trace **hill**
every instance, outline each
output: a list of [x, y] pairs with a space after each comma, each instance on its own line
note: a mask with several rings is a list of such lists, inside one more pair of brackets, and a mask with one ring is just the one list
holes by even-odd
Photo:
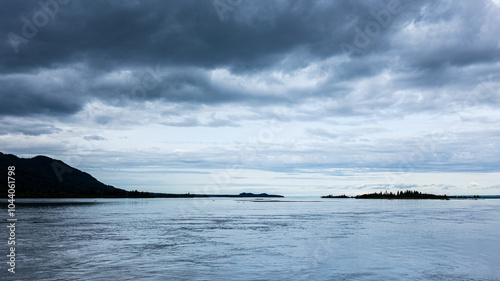
[[31, 158], [20, 158], [15, 155], [0, 153], [0, 198], [7, 198], [8, 191], [7, 187], [8, 167], [12, 166], [15, 167], [13, 178], [15, 179], [15, 198], [100, 198], [104, 197], [125, 198], [187, 198], [210, 197], [282, 197], [284, 196], [264, 193], [259, 194], [247, 193], [241, 193], [237, 195], [193, 194], [188, 193], [184, 194], [156, 193], [133, 191], [128, 191], [104, 184], [93, 177], [89, 174], [72, 167], [59, 160], [54, 159], [44, 156], [38, 156]]
[[0, 152], [0, 187], [1, 197], [7, 197], [7, 174], [9, 165], [15, 167], [15, 173], [14, 177], [16, 185], [16, 198], [51, 198], [118, 197], [127, 197], [128, 192], [100, 182], [89, 174], [72, 167], [59, 160], [54, 159], [44, 156], [38, 156], [31, 158], [20, 158], [14, 155]]

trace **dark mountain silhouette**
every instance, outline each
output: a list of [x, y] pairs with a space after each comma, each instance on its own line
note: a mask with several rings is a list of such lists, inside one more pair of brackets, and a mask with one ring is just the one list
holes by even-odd
[[280, 195], [273, 195], [265, 193], [256, 194], [250, 193], [242, 193], [236, 195], [194, 194], [187, 193], [183, 194], [157, 193], [134, 191], [128, 191], [104, 184], [93, 177], [89, 174], [72, 167], [59, 160], [54, 159], [44, 156], [38, 156], [31, 158], [20, 158], [14, 155], [0, 152], [0, 197], [8, 197], [7, 186], [8, 166], [15, 166], [13, 178], [15, 179], [15, 198], [100, 198], [105, 197], [126, 198], [151, 198], [155, 197], [168, 198], [186, 198], [209, 197], [284, 197]]
[[3, 178], [0, 182], [1, 197], [7, 196], [7, 178], [8, 166], [15, 166], [14, 176], [16, 188], [16, 198], [51, 198], [106, 197], [127, 197], [128, 192], [100, 182], [89, 174], [69, 166], [62, 161], [43, 156], [38, 156], [31, 158], [20, 158], [11, 154], [5, 154], [0, 152], [0, 172]]

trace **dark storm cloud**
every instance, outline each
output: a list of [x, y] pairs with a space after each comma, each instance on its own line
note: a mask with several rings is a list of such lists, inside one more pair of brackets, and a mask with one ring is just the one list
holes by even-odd
[[175, 69], [160, 69], [158, 65], [156, 68], [150, 67], [132, 70], [129, 81], [106, 79], [102, 79], [102, 76], [89, 79], [90, 86], [85, 90], [100, 99], [111, 102], [162, 100], [166, 102], [194, 104], [192, 105], [203, 104], [208, 105], [226, 103], [237, 103], [241, 102], [250, 105], [255, 105], [290, 102], [293, 98], [292, 96], [278, 96], [271, 93], [267, 95], [259, 95], [247, 89], [224, 85], [220, 85], [214, 82], [206, 71], [191, 67], [187, 68], [180, 67]]
[[[434, 69], [442, 70], [451, 66], [462, 67], [469, 65], [497, 61], [500, 57], [499, 41], [490, 33], [499, 22], [499, 18], [493, 15], [494, 5], [491, 1], [462, 1], [460, 2], [450, 2], [443, 6], [438, 2], [428, 4], [425, 9], [413, 23], [416, 26], [427, 26], [425, 40], [419, 44], [407, 45], [400, 55], [408, 57], [409, 65], [428, 70]], [[394, 43], [394, 47], [405, 45], [404, 39]], [[440, 28], [445, 25], [448, 28]]]
[[[495, 68], [485, 69], [500, 58], [496, 29], [499, 19], [491, 13], [490, 1], [443, 2], [398, 0], [376, 1], [244, 1], [221, 18], [212, 1], [81, 1], [43, 0], [39, 1], [11, 1], [4, 3], [0, 16], [2, 20], [1, 33], [5, 37], [0, 46], [0, 88], [0, 115], [52, 114], [73, 114], [82, 109], [89, 100], [96, 99], [124, 106], [128, 100], [163, 100], [175, 103], [206, 104], [234, 103], [249, 106], [274, 104], [293, 106], [324, 99], [336, 99], [337, 105], [313, 112], [317, 116], [383, 114], [382, 110], [389, 108], [388, 114], [415, 113], [432, 110], [440, 110], [443, 104], [467, 99], [460, 92], [453, 97], [424, 98], [415, 103], [413, 97], [399, 94], [398, 90], [441, 89], [457, 83], [460, 89], [474, 89], [479, 82], [475, 77], [494, 72]], [[253, 75], [267, 76], [270, 70], [291, 73], [312, 63], [322, 64], [318, 73], [326, 77], [316, 88], [305, 90], [289, 89], [281, 96], [270, 90], [261, 92], [215, 83], [208, 74], [213, 69], [225, 69], [242, 77]], [[384, 71], [399, 74], [388, 83], [360, 89], [358, 81], [375, 77]], [[324, 64], [325, 60], [336, 56], [342, 57], [345, 61], [335, 65]], [[480, 100], [486, 104], [498, 104], [498, 97]], [[157, 68], [164, 71], [161, 75], [156, 72]], [[465, 70], [470, 65], [478, 68]], [[267, 86], [273, 82], [268, 78]]]
[[69, 77], [63, 73], [56, 72], [46, 75], [40, 75], [29, 73], [25, 75], [18, 75], [14, 74], [10, 75], [0, 76], [1, 93], [0, 98], [0, 115], [15, 115], [22, 116], [35, 114], [52, 115], [63, 115], [72, 114], [80, 110], [84, 104], [84, 100], [81, 94], [68, 79]]
[[[339, 52], [338, 43], [351, 40], [353, 34], [346, 24], [346, 17], [354, 15], [355, 23], [361, 25], [370, 19], [370, 11], [383, 9], [385, 5], [381, 3], [358, 3], [351, 1], [341, 1], [333, 3], [316, 1], [245, 1], [221, 22], [212, 1], [127, 1], [123, 2], [107, 1], [72, 1], [67, 4], [58, 4], [59, 9], [53, 18], [49, 17], [48, 23], [38, 28], [36, 35], [27, 42], [19, 45], [19, 53], [13, 57], [13, 48], [8, 40], [4, 42], [1, 54], [6, 60], [2, 67], [2, 71], [21, 71], [37, 67], [50, 67], [56, 63], [64, 64], [80, 60], [88, 60], [98, 68], [111, 68], [123, 64], [131, 65], [164, 63], [213, 67], [228, 65], [236, 69], [253, 69], [268, 66], [296, 48], [303, 48], [316, 55], [326, 57]], [[36, 1], [12, 1], [5, 4], [1, 17], [4, 24], [1, 32], [6, 35], [11, 32], [23, 37], [23, 18], [34, 24], [35, 14], [42, 9]]]
[[[391, 0], [386, 3], [373, 1], [369, 2], [363, 1], [246, 1], [225, 16], [225, 20], [220, 20], [212, 1], [127, 1], [123, 2], [107, 1], [71, 1], [67, 4], [57, 4], [58, 10], [53, 17], [48, 17], [47, 24], [40, 27], [35, 26], [37, 12], [44, 11], [36, 1], [7, 2], [0, 15], [4, 24], [1, 32], [7, 36], [10, 32], [24, 38], [23, 31], [32, 31], [25, 26], [27, 21], [38, 31], [26, 43], [14, 44], [20, 51], [15, 55], [10, 37], [6, 37], [0, 53], [4, 61], [0, 69], [4, 72], [20, 72], [40, 67], [49, 68], [56, 65], [85, 61], [98, 69], [112, 69], [121, 65], [133, 66], [140, 65], [187, 65], [211, 68], [223, 66], [238, 71], [257, 71], [264, 67], [269, 67], [279, 62], [295, 51], [303, 57], [299, 60], [293, 59], [284, 66], [293, 68], [299, 65], [307, 65], [309, 60], [325, 58], [342, 52], [340, 43], [354, 44], [356, 38], [355, 25], [364, 29], [368, 23], [374, 21], [374, 15], [393, 6], [400, 13], [390, 16], [389, 24], [396, 26], [396, 22], [412, 20], [412, 2]], [[389, 28], [382, 28], [379, 32], [381, 37], [388, 33]], [[41, 3], [58, 3], [48, 0]]]

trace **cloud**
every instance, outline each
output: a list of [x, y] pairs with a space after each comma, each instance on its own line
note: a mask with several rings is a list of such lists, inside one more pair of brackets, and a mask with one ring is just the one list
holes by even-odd
[[84, 136], [83, 138], [86, 140], [91, 141], [93, 140], [98, 141], [102, 141], [107, 139], [101, 136], [96, 135], [92, 135], [90, 136]]
[[180, 121], [162, 122], [163, 125], [169, 126], [184, 127], [188, 127], [199, 126], [200, 124], [197, 118], [186, 118]]
[[[328, 115], [347, 116], [382, 114], [390, 116], [443, 111], [443, 104], [460, 104], [480, 83], [485, 74], [498, 72], [499, 46], [495, 30], [499, 19], [483, 1], [471, 2], [463, 1], [451, 7], [448, 2], [441, 3], [392, 0], [386, 3], [356, 1], [331, 3], [300, 1], [283, 1], [272, 3], [257, 1], [243, 3], [224, 21], [220, 20], [212, 4], [189, 1], [146, 1], [141, 4], [74, 1], [60, 8], [58, 14], [27, 43], [19, 46], [21, 51], [14, 56], [7, 39], [0, 53], [4, 60], [0, 82], [2, 86], [1, 115], [47, 114], [73, 115], [94, 99], [127, 106], [129, 100], [143, 102], [150, 101], [201, 105], [222, 104], [243, 104], [248, 106], [277, 105], [293, 107], [300, 111], [302, 105], [318, 103], [324, 105], [313, 112], [303, 111], [310, 117], [318, 119]], [[361, 54], [354, 53], [348, 56], [339, 47], [341, 43], [354, 43], [358, 34], [357, 29], [381, 23], [378, 17], [397, 6], [398, 10], [385, 25]], [[18, 16], [23, 13], [29, 19], [39, 7], [8, 3], [3, 13], [3, 31], [21, 33], [23, 22]], [[498, 105], [499, 99], [496, 95], [478, 102], [488, 105]], [[465, 21], [461, 15], [475, 13], [474, 21]], [[499, 76], [490, 78], [497, 91]], [[440, 94], [452, 91], [454, 95]]]
[[339, 133], [335, 133], [329, 132], [320, 128], [317, 128], [313, 129], [307, 129], [307, 133], [318, 137], [329, 139], [335, 139], [340, 137], [341, 136]]
[[0, 135], [17, 134], [32, 136], [37, 136], [57, 133], [62, 131], [61, 129], [51, 124], [36, 122], [26, 124], [15, 122], [9, 123], [5, 122], [0, 125]]
[[64, 115], [73, 114], [79, 111], [83, 105], [82, 97], [78, 95], [80, 91], [74, 87], [74, 77], [65, 73], [65, 69], [58, 70], [36, 71], [36, 73], [10, 74], [0, 76], [0, 85], [2, 85], [2, 93], [0, 96], [0, 115], [20, 116], [35, 115]]

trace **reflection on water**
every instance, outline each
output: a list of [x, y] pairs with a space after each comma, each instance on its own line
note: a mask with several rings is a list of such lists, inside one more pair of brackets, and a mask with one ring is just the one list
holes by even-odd
[[[499, 280], [500, 246], [497, 239], [500, 228], [500, 200], [363, 200], [347, 199], [301, 200], [285, 199], [293, 202], [255, 202], [225, 198], [209, 199], [109, 199], [45, 200], [40, 204], [30, 200], [17, 204], [17, 251], [16, 280], [344, 280], [417, 280]], [[11, 280], [4, 264], [0, 278]]]

